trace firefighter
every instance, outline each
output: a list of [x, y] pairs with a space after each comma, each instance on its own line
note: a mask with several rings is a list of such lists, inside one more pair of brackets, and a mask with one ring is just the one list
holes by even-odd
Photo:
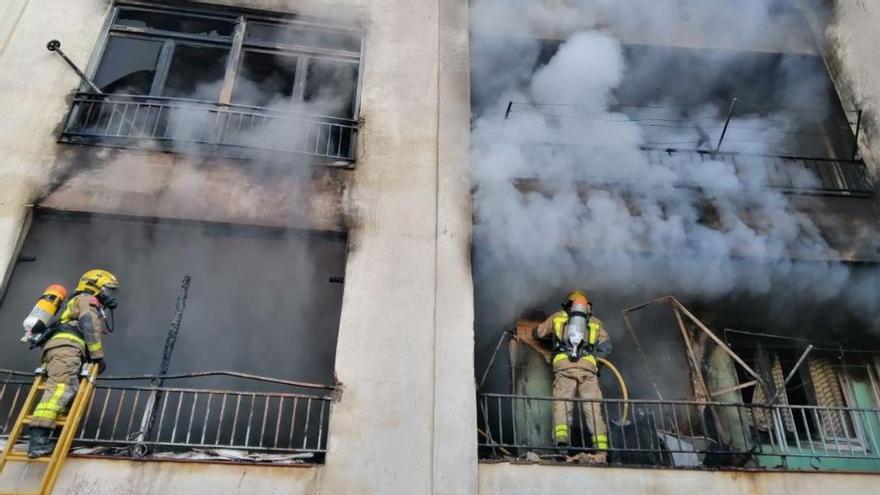
[[107, 311], [116, 308], [115, 292], [120, 287], [116, 276], [105, 270], [89, 270], [80, 278], [75, 290], [65, 305], [59, 320], [53, 324], [42, 341], [42, 367], [47, 374], [46, 387], [40, 401], [34, 410], [29, 432], [28, 457], [35, 458], [51, 453], [54, 449], [54, 442], [51, 438], [58, 416], [64, 412], [77, 391], [81, 367], [85, 362], [97, 363], [100, 374], [105, 369], [102, 336], [112, 330], [107, 321]]
[[[563, 311], [556, 312], [535, 328], [533, 332], [536, 339], [552, 341], [552, 366], [554, 375], [553, 396], [560, 399], [574, 399], [577, 393], [582, 399], [601, 400], [602, 396], [598, 381], [598, 358], [604, 358], [611, 353], [611, 343], [601, 321], [592, 314], [592, 306], [586, 293], [575, 289], [563, 304]], [[582, 410], [586, 426], [592, 434], [592, 444], [596, 453], [585, 458], [588, 462], [604, 464], [607, 460], [608, 436], [600, 402], [582, 402]], [[566, 400], [554, 402], [553, 415], [555, 444], [564, 452], [570, 444], [570, 426], [573, 414], [573, 402]]]

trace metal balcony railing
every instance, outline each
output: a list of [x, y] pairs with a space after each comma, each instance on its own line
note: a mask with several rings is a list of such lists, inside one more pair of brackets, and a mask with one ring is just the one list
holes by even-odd
[[[842, 195], [872, 195], [873, 190], [863, 161], [826, 158], [816, 158], [793, 156], [778, 156], [722, 152], [668, 149], [644, 149], [651, 164], [669, 166], [675, 168], [698, 166], [702, 163], [710, 160], [719, 161], [732, 165], [740, 177], [759, 177], [761, 184], [767, 187], [794, 192], [809, 192]], [[749, 171], [756, 168], [760, 170], [760, 175]]]
[[763, 469], [804, 469], [880, 471], [880, 409], [794, 405], [768, 405], [685, 401], [586, 399], [558, 401], [550, 397], [531, 397], [481, 392], [478, 396], [479, 447], [483, 458], [524, 457], [528, 452], [542, 457], [559, 458], [560, 454], [554, 443], [552, 410], [556, 402], [572, 409], [571, 435], [567, 455], [592, 450], [590, 438], [595, 425], [586, 425], [581, 409], [591, 403], [600, 405], [608, 432], [610, 463], [618, 464], [682, 467], [747, 467]]
[[[136, 446], [145, 446], [155, 452], [183, 452], [195, 449], [234, 449], [249, 453], [280, 454], [308, 454], [304, 458], [319, 459], [326, 449], [326, 435], [331, 401], [330, 388], [317, 386], [303, 393], [248, 391], [182, 387], [124, 386], [110, 385], [99, 379], [94, 396], [88, 407], [74, 442], [74, 446], [95, 446], [122, 447], [121, 453], [129, 455]], [[15, 421], [32, 382], [21, 376], [13, 379], [6, 373], [6, 380], [0, 382], [0, 437], [5, 437]], [[276, 380], [259, 377], [244, 376], [253, 381]], [[184, 378], [198, 378], [200, 374], [180, 376]]]
[[358, 128], [356, 121], [325, 116], [301, 114], [266, 108], [201, 102], [183, 99], [146, 96], [112, 95], [79, 93], [74, 98], [61, 138], [62, 142], [133, 148], [158, 149], [175, 152], [219, 155], [227, 157], [278, 160], [290, 159], [291, 155], [297, 155], [324, 164], [350, 166], [355, 159], [355, 151]]
[[[732, 165], [739, 178], [751, 185], [783, 190], [787, 192], [867, 197], [873, 195], [873, 188], [864, 162], [860, 160], [767, 155], [668, 148], [653, 148], [643, 147], [642, 151], [650, 165], [666, 167], [677, 172], [682, 177], [681, 186], [696, 186], [685, 179], [698, 171], [697, 167], [708, 161], [719, 161]], [[522, 146], [527, 159], [533, 161], [551, 160], [562, 163], [569, 163], [575, 166], [588, 163], [595, 159], [591, 150], [575, 145], [556, 143], [542, 143]], [[630, 176], [605, 176], [593, 172], [585, 165], [582, 169], [584, 180], [602, 182], [608, 181], [615, 182], [635, 179]]]

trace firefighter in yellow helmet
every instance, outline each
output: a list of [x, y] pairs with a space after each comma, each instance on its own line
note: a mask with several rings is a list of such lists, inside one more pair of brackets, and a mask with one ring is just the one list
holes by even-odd
[[605, 357], [611, 353], [611, 343], [601, 321], [592, 314], [592, 306], [586, 293], [576, 290], [569, 295], [563, 305], [563, 310], [553, 314], [534, 329], [534, 338], [552, 341], [552, 364], [554, 376], [553, 397], [567, 400], [554, 402], [553, 414], [555, 443], [561, 449], [566, 449], [570, 443], [570, 427], [573, 417], [573, 400], [578, 394], [581, 399], [594, 400], [581, 403], [585, 424], [592, 435], [592, 444], [596, 453], [586, 457], [587, 462], [606, 463], [608, 444], [607, 428], [602, 412], [602, 395], [598, 381], [598, 357]]
[[80, 370], [84, 362], [98, 363], [100, 373], [105, 369], [102, 337], [113, 329], [108, 323], [108, 311], [116, 307], [115, 291], [120, 287], [116, 276], [105, 270], [88, 270], [82, 275], [74, 292], [64, 305], [60, 318], [47, 331], [39, 344], [42, 348], [42, 367], [47, 374], [45, 391], [34, 411], [30, 426], [28, 456], [33, 458], [51, 453], [55, 447], [51, 436], [58, 416], [65, 411], [78, 388]]

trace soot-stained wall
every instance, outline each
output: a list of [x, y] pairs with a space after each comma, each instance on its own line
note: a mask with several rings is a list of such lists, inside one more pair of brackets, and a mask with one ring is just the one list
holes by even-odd
[[343, 276], [346, 242], [342, 236], [191, 222], [164, 223], [120, 218], [37, 212], [20, 254], [35, 261], [21, 261], [16, 265], [0, 306], [0, 326], [5, 344], [0, 347], [0, 368], [31, 370], [39, 360], [38, 353], [18, 344], [22, 321], [47, 284], [60, 282], [72, 292], [79, 274], [90, 268], [105, 268], [115, 272], [121, 281], [120, 304], [115, 313], [116, 331], [105, 339], [109, 375], [157, 372], [168, 328], [174, 312], [178, 288], [185, 273], [192, 277], [186, 309], [171, 365], [171, 372], [230, 370], [296, 380], [330, 383], [332, 379], [343, 285], [328, 282], [329, 277]]

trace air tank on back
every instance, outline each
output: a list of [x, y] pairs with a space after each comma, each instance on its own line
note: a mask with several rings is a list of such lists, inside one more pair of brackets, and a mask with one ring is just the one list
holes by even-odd
[[67, 290], [62, 286], [58, 284], [51, 284], [40, 297], [32, 310], [24, 320], [23, 325], [25, 333], [21, 340], [23, 342], [28, 342], [35, 336], [44, 332], [48, 327], [54, 317], [58, 312], [64, 300], [67, 296]]

